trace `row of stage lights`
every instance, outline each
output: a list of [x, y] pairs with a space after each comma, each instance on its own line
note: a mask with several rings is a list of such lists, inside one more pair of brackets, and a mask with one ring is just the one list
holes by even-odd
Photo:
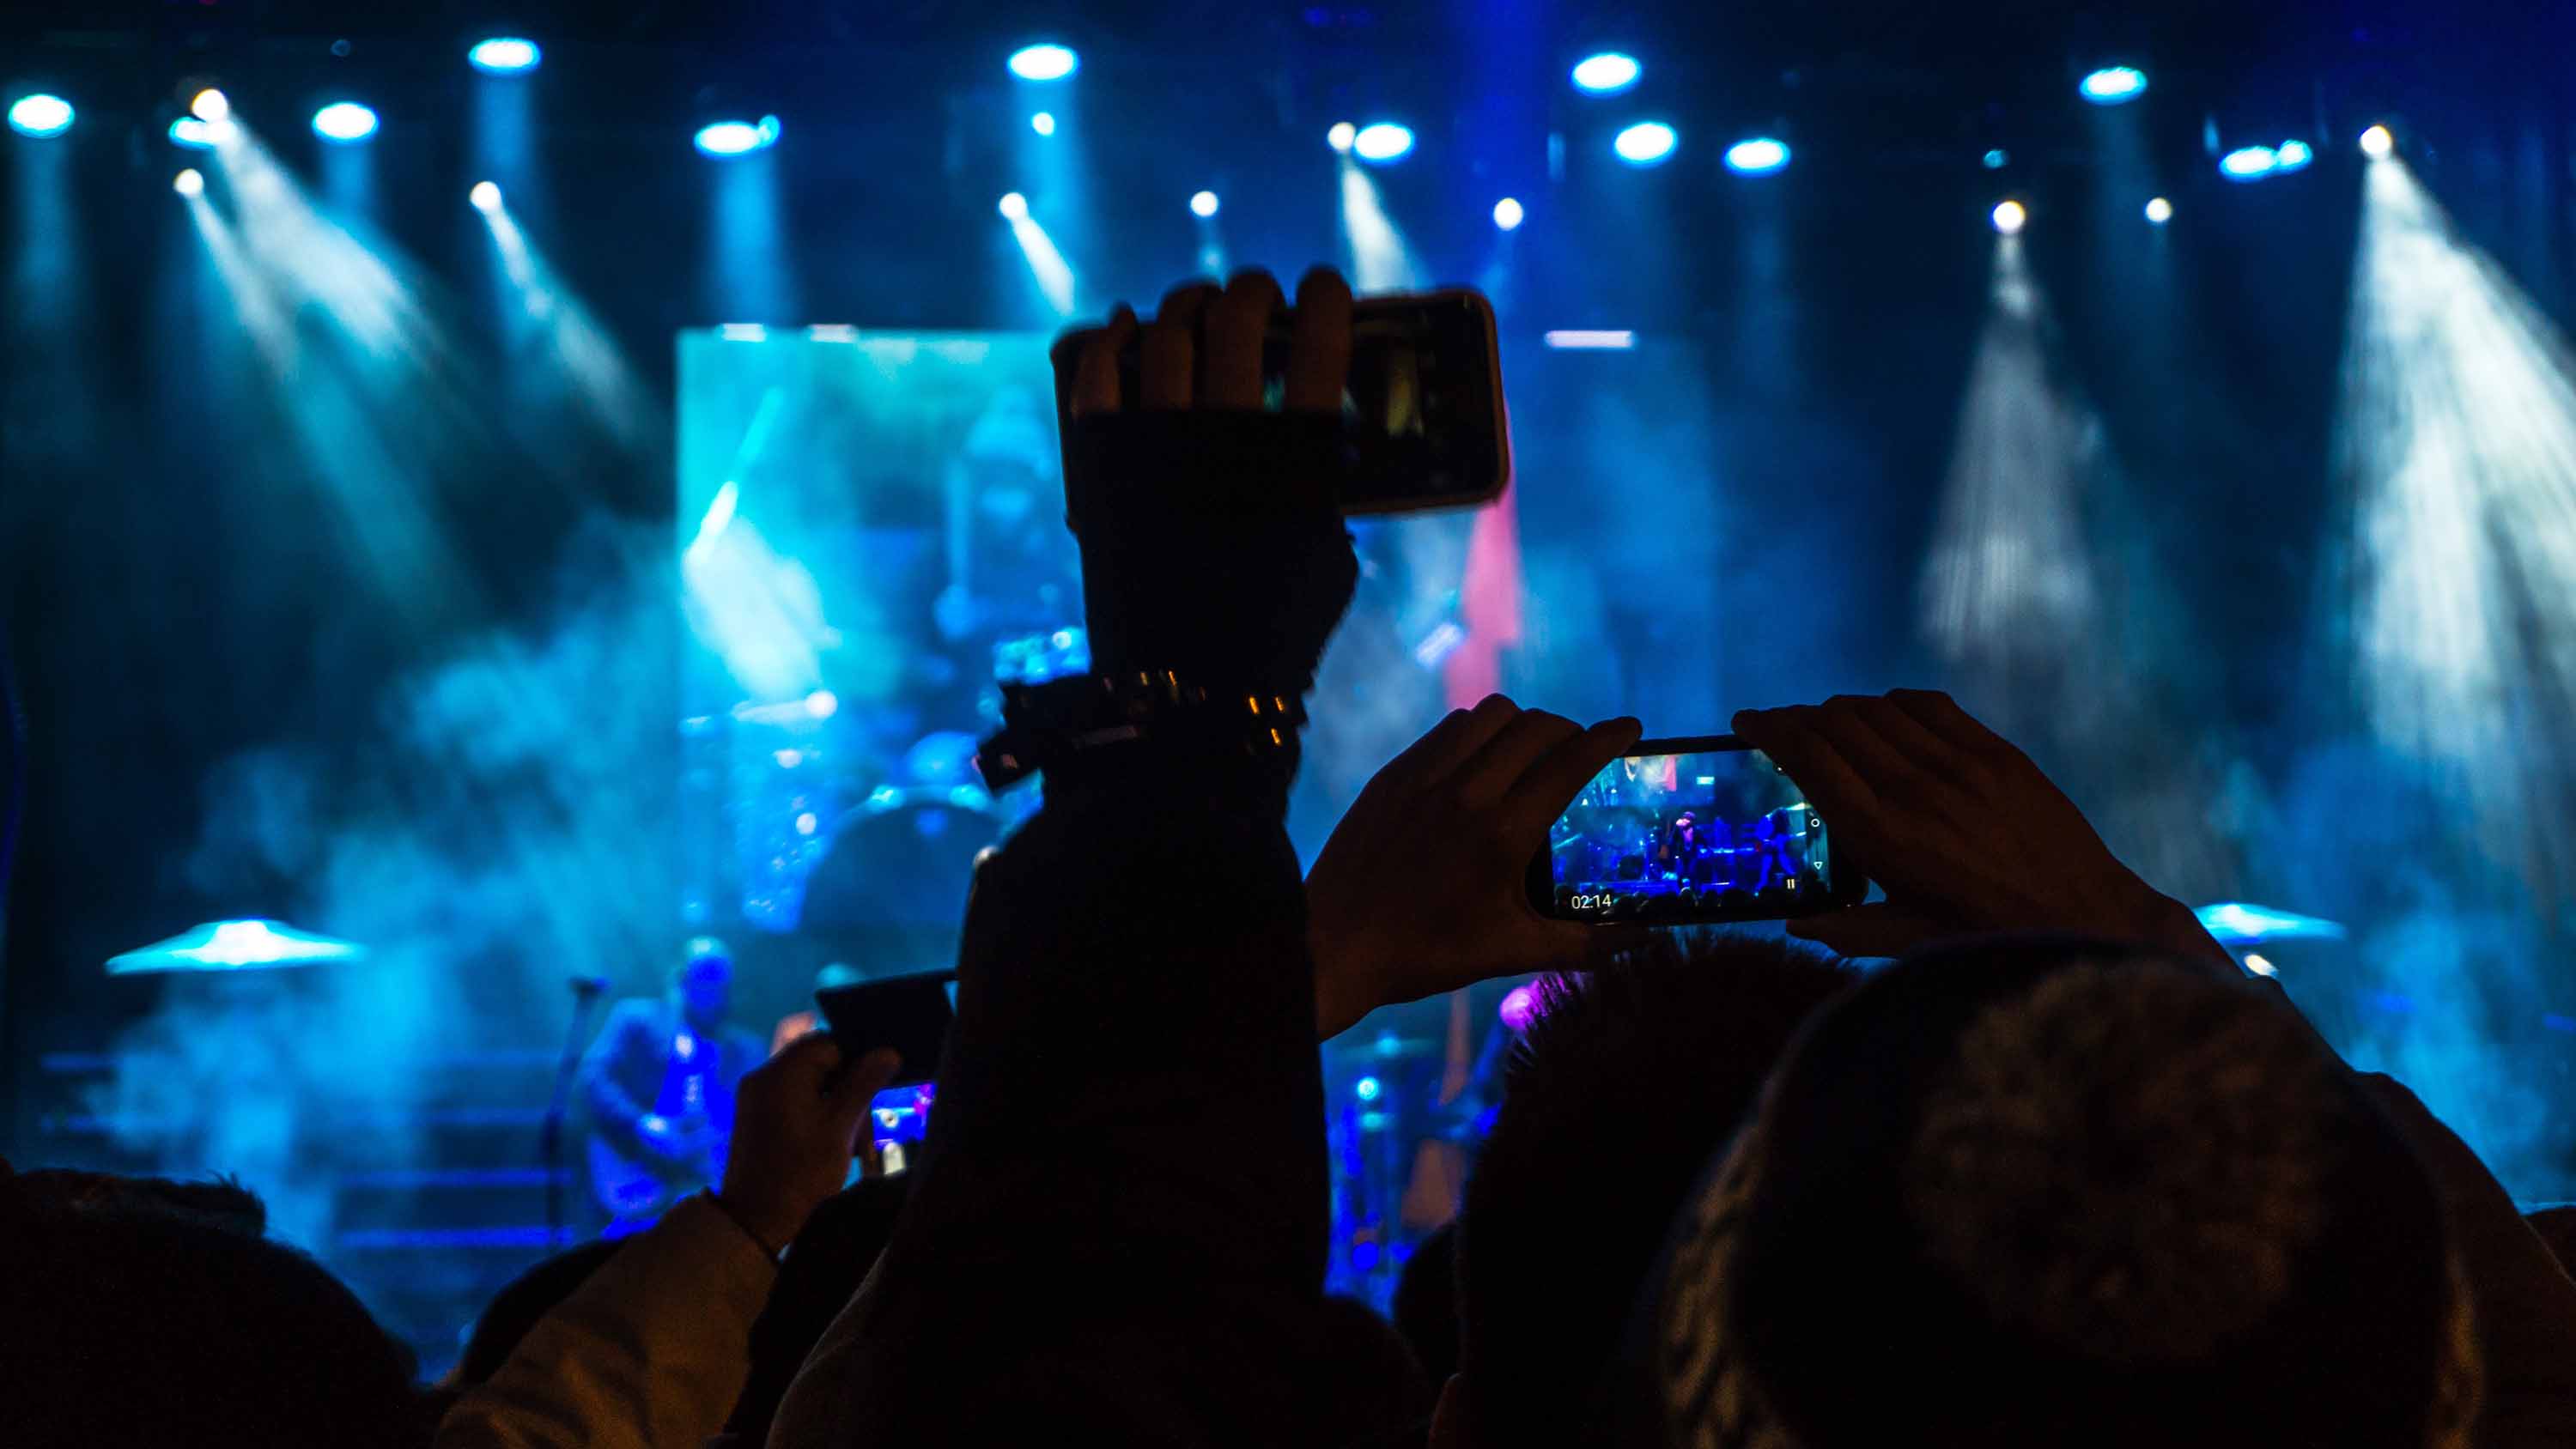
[[[1414, 131], [1397, 121], [1377, 121], [1364, 125], [1338, 124], [1329, 133], [1333, 148], [1372, 165], [1393, 164], [1415, 149]], [[696, 130], [692, 142], [702, 154], [719, 159], [744, 155], [776, 145], [783, 127], [775, 114], [756, 118], [714, 120]], [[1041, 85], [1070, 80], [1081, 67], [1077, 52], [1058, 43], [1026, 45], [1009, 56], [1005, 67], [1019, 81]], [[339, 100], [319, 108], [310, 122], [316, 135], [333, 144], [357, 144], [375, 137], [382, 123], [375, 110], [355, 100]], [[44, 139], [71, 130], [77, 112], [69, 100], [42, 93], [17, 98], [8, 112], [10, 127], [21, 135]], [[1678, 132], [1664, 121], [1644, 120], [1625, 127], [1614, 136], [1611, 149], [1619, 159], [1633, 166], [1652, 166], [1669, 159], [1679, 144]], [[497, 36], [477, 42], [466, 53], [474, 69], [490, 75], [522, 75], [538, 68], [543, 50], [533, 40]], [[171, 142], [185, 149], [210, 149], [223, 138], [227, 112], [220, 92], [207, 91], [168, 129]], [[1606, 53], [1586, 58], [1572, 69], [1575, 88], [1591, 95], [1610, 95], [1632, 88], [1642, 75], [1642, 64], [1625, 54]], [[1732, 145], [1724, 155], [1728, 168], [1743, 174], [1764, 174], [1787, 166], [1788, 145], [1772, 137], [1751, 137]], [[1031, 127], [1040, 137], [1055, 135], [1059, 127], [1054, 113], [1041, 110], [1031, 116]]]
[[[1331, 150], [1379, 167], [1399, 162], [1415, 148], [1414, 132], [1398, 121], [1338, 122], [1326, 134]], [[2247, 182], [2304, 170], [2316, 155], [2309, 143], [2292, 138], [2277, 145], [2251, 145], [2227, 151], [2217, 162], [2222, 177]], [[714, 120], [696, 131], [693, 145], [708, 157], [729, 158], [775, 146], [783, 129], [775, 114], [757, 118]], [[1576, 91], [1596, 98], [1634, 90], [1644, 75], [1643, 63], [1626, 53], [1602, 51], [1574, 64], [1569, 76]], [[1663, 164], [1679, 150], [1680, 134], [1667, 122], [1641, 119], [1615, 132], [1610, 147], [1619, 160], [1637, 168]], [[225, 138], [230, 107], [219, 90], [200, 92], [168, 131], [174, 145], [208, 150]], [[41, 92], [16, 99], [8, 110], [9, 127], [20, 135], [44, 139], [69, 132], [77, 116], [71, 102]], [[1008, 56], [1005, 67], [1018, 80], [1040, 86], [1068, 80], [1081, 68], [1078, 52], [1051, 42], [1025, 46]], [[476, 42], [466, 53], [470, 65], [487, 75], [521, 75], [537, 69], [543, 50], [534, 40], [496, 36]], [[312, 116], [312, 130], [326, 142], [345, 145], [366, 142], [381, 128], [377, 112], [359, 102], [343, 100], [324, 105]], [[2136, 100], [2149, 88], [2146, 74], [2131, 66], [2109, 66], [2086, 74], [2078, 83], [2079, 96], [2094, 105], [2113, 106]], [[1786, 141], [1754, 135], [1732, 143], [1721, 156], [1729, 171], [1752, 177], [1784, 170], [1793, 155]], [[1996, 206], [1992, 219], [1998, 232], [2017, 233], [2028, 218], [2020, 202], [2008, 200]], [[2362, 151], [2374, 158], [2390, 154], [2394, 138], [2385, 126], [2373, 125], [2360, 138]], [[1525, 215], [1520, 202], [1507, 196], [1492, 209], [1495, 226], [1515, 230]], [[1213, 219], [1220, 203], [1214, 192], [1200, 191], [1188, 201], [1194, 216]], [[2171, 201], [2158, 195], [2145, 205], [2149, 223], [2163, 226], [2174, 214]], [[1040, 110], [1030, 117], [1034, 133], [1049, 138], [1059, 130], [1054, 113]], [[1025, 215], [1025, 203], [1016, 192], [1004, 198], [1003, 213]], [[2003, 151], [1987, 151], [1984, 160], [1990, 170], [2007, 164]]]
[[[2222, 170], [2231, 180], [2248, 181], [2305, 168], [2313, 159], [2313, 149], [2304, 142], [2290, 141], [2277, 148], [2245, 148], [2222, 157]], [[2028, 222], [2028, 210], [2020, 201], [2008, 198], [1994, 207], [1990, 218], [1995, 231], [2007, 236], [2020, 234]], [[2374, 124], [2360, 134], [2356, 145], [2369, 159], [2378, 160], [2394, 153], [2394, 134], [2384, 125]], [[2144, 204], [2143, 215], [2148, 224], [2160, 227], [2171, 221], [2175, 210], [2169, 198], [2155, 195]]]
[[[1623, 52], [1603, 52], [1582, 59], [1569, 74], [1576, 90], [1592, 96], [1611, 96], [1634, 89], [1643, 77], [1643, 63]], [[1334, 127], [1334, 146], [1377, 165], [1399, 160], [1413, 149], [1413, 131], [1397, 122], [1376, 122], [1360, 128]], [[698, 149], [711, 156], [741, 155], [774, 143], [781, 127], [772, 115], [758, 120], [719, 120], [702, 127], [694, 137]], [[542, 60], [542, 47], [525, 38], [495, 37], [476, 42], [467, 52], [469, 64], [485, 74], [510, 75], [534, 71]], [[1070, 79], [1079, 70], [1079, 54], [1058, 43], [1027, 45], [1009, 56], [1005, 67], [1019, 80], [1042, 84]], [[1654, 165], [1670, 157], [1678, 145], [1678, 133], [1666, 122], [1647, 120], [1623, 128], [1613, 139], [1613, 152], [1631, 165]], [[12, 128], [25, 136], [46, 137], [68, 132], [76, 116], [71, 103], [58, 97], [39, 94], [20, 98], [8, 113]], [[349, 144], [373, 137], [380, 124], [374, 110], [352, 100], [325, 105], [312, 119], [315, 132], [327, 140]], [[2089, 74], [2078, 87], [2086, 99], [2106, 106], [2134, 99], [2147, 89], [2144, 74], [2130, 67], [2113, 67]], [[1756, 136], [1736, 142], [1725, 154], [1726, 165], [1744, 175], [1780, 170], [1789, 162], [1789, 147], [1777, 138]], [[191, 116], [174, 123], [170, 134], [175, 143], [200, 150], [212, 145], [209, 117]], [[1041, 136], [1053, 136], [1057, 128], [1053, 113], [1041, 111], [1032, 116], [1032, 128]], [[2229, 175], [2254, 174], [2256, 168], [2250, 147]]]

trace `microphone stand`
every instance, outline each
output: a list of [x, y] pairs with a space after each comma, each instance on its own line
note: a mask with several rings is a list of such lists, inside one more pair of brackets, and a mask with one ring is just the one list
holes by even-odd
[[541, 1131], [541, 1149], [545, 1174], [545, 1217], [548, 1255], [560, 1250], [564, 1231], [562, 1187], [561, 1139], [572, 1086], [587, 1033], [587, 1023], [592, 1008], [606, 987], [605, 977], [577, 976], [568, 982], [575, 998], [570, 1024]]

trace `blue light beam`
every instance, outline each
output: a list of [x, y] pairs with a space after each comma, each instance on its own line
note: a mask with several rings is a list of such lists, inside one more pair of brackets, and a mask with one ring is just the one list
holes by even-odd
[[2576, 883], [2576, 819], [2552, 806], [2576, 780], [2576, 742], [2545, 724], [2576, 691], [2576, 514], [2576, 360], [2564, 336], [2492, 259], [2467, 241], [2404, 162], [2392, 156], [2367, 162], [2335, 437], [2353, 506], [2350, 625], [2359, 693], [2375, 734], [2403, 757], [2428, 767], [2475, 821], [2467, 841], [2530, 890], [2546, 919], [2564, 909]]
[[571, 391], [593, 417], [634, 456], [652, 456], [660, 450], [666, 431], [665, 415], [605, 327], [529, 241], [497, 186], [487, 181], [475, 185], [468, 199], [484, 220], [522, 315], [543, 337], [547, 357], [571, 384]]
[[1407, 290], [1420, 286], [1420, 276], [1403, 233], [1385, 211], [1376, 184], [1366, 171], [1346, 156], [1340, 160], [1340, 218], [1343, 237], [1351, 259], [1350, 276], [1357, 291], [1366, 294]]
[[1058, 318], [1070, 318], [1075, 312], [1075, 276], [1071, 266], [1043, 228], [1031, 215], [1025, 199], [1017, 192], [1006, 194], [998, 208], [1027, 262], [1038, 289]]
[[2087, 408], [2065, 393], [2044, 351], [2044, 306], [2018, 237], [2006, 232], [1995, 239], [1987, 315], [1969, 377], [1921, 588], [1925, 634], [1937, 655], [1951, 665], [2009, 680], [2017, 670], [2054, 670], [2093, 633], [2099, 595], [2082, 525], [2083, 459], [2098, 426]]

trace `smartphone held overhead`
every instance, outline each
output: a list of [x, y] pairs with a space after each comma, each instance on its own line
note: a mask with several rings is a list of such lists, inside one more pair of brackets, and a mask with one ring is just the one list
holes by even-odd
[[[1484, 295], [1468, 289], [1362, 298], [1353, 305], [1352, 354], [1342, 400], [1344, 467], [1338, 490], [1345, 514], [1390, 514], [1483, 505], [1500, 496], [1512, 472], [1493, 310]], [[1279, 407], [1291, 352], [1292, 322], [1284, 312], [1274, 320], [1265, 339], [1263, 365], [1266, 405]], [[1121, 396], [1136, 398], [1140, 343], [1131, 340], [1120, 357]], [[1069, 415], [1060, 372], [1058, 407], [1059, 422]]]
[[1534, 910], [1554, 918], [1609, 924], [1695, 924], [1786, 919], [1822, 914], [1861, 902], [1869, 883], [1836, 852], [1827, 823], [1777, 764], [1733, 735], [1647, 740], [1600, 771], [1552, 826], [1548, 841], [1529, 866], [1528, 893]]

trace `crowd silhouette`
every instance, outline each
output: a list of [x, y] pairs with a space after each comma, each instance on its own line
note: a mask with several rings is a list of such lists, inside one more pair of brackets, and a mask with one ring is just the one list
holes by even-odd
[[[1641, 736], [1630, 718], [1585, 725], [1497, 697], [1450, 715], [1383, 767], [1304, 876], [1282, 826], [1310, 684], [1357, 575], [1333, 489], [1351, 293], [1325, 270], [1286, 296], [1261, 272], [1189, 287], [1060, 343], [1068, 517], [1079, 541], [1095, 675], [1014, 696], [1008, 738], [1043, 775], [1044, 807], [978, 870], [964, 911], [955, 1020], [926, 1137], [903, 1175], [845, 1183], [870, 1099], [900, 1063], [808, 1034], [741, 1078], [720, 1182], [634, 1234], [542, 1262], [491, 1303], [458, 1370], [439, 1384], [314, 1260], [268, 1238], [258, 1200], [240, 1188], [28, 1168], [0, 1180], [0, 1433], [17, 1445], [847, 1446], [908, 1443], [1843, 1446], [1898, 1444], [2508, 1446], [2576, 1443], [2576, 1284], [2478, 1159], [2399, 1083], [2345, 1066], [2271, 983], [2246, 975], [2185, 908], [2130, 871], [2025, 755], [1938, 693], [1903, 691], [1741, 714], [1732, 726], [1792, 777], [1885, 899], [1792, 923], [1790, 941], [1545, 919], [1527, 899], [1527, 866], [1576, 792]], [[1318, 1043], [1378, 1007], [1532, 971], [1547, 973], [1457, 1220], [1408, 1265], [1393, 1321], [1324, 1291], [1328, 1189]], [[1262, 339], [1283, 314], [1295, 335], [1280, 407], [1265, 408]]]

